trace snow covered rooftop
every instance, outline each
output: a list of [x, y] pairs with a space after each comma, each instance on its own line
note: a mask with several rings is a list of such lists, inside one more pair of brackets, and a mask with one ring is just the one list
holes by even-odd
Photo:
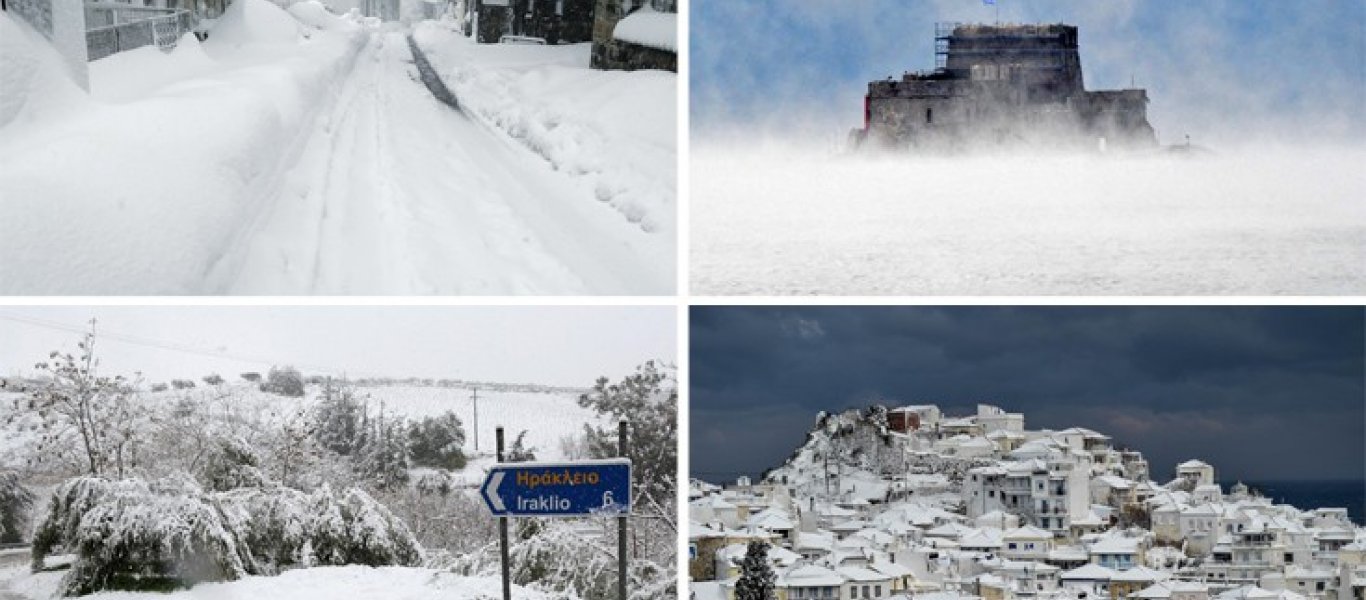
[[1064, 580], [1103, 581], [1108, 581], [1112, 579], [1116, 573], [1110, 569], [1094, 563], [1090, 563], [1081, 567], [1061, 573], [1060, 578]]
[[1135, 582], [1154, 582], [1168, 579], [1171, 577], [1169, 573], [1148, 568], [1140, 565], [1127, 570], [1116, 573], [1111, 579], [1112, 581]]
[[803, 565], [794, 568], [780, 575], [777, 580], [777, 586], [782, 587], [822, 587], [837, 586], [844, 583], [845, 578], [835, 571], [818, 565]]

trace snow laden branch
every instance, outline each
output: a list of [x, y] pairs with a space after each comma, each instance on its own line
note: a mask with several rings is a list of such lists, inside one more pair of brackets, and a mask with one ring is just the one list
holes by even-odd
[[291, 568], [347, 564], [416, 566], [423, 561], [423, 550], [404, 523], [363, 491], [353, 488], [336, 497], [326, 485], [310, 494], [276, 485], [242, 488], [224, 492], [206, 492], [186, 475], [148, 482], [138, 479], [114, 481], [93, 477], [72, 478], [57, 488], [48, 503], [46, 516], [35, 529], [32, 558], [34, 571], [42, 570], [46, 558], [61, 549], [75, 554], [77, 559], [59, 587], [64, 596], [80, 595], [107, 589], [140, 589], [190, 586], [198, 582], [234, 580], [247, 575], [273, 575]]

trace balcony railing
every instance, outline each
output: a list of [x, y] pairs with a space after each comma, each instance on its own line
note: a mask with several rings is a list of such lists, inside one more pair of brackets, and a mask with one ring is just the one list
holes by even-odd
[[92, 3], [85, 6], [88, 61], [97, 60], [116, 53], [154, 44], [165, 51], [174, 48], [180, 37], [194, 28], [195, 20], [191, 11], [180, 9], [161, 9], [109, 3]]

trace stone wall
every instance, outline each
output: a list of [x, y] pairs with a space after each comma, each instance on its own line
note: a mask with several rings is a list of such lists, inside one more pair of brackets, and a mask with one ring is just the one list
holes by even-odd
[[611, 52], [606, 48], [614, 42], [613, 33], [616, 25], [626, 14], [633, 5], [633, 0], [595, 0], [592, 40], [593, 45], [590, 63], [591, 68], [605, 69], [609, 68], [603, 61], [608, 60]]
[[629, 71], [647, 69], [665, 70], [677, 72], [677, 53], [618, 40], [610, 40], [605, 43], [593, 43], [591, 63], [593, 68], [612, 70], [625, 70]]

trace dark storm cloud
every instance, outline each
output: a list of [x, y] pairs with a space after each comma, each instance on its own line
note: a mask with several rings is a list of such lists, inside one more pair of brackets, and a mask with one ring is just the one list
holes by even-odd
[[968, 413], [981, 401], [1024, 413], [1029, 428], [1084, 426], [1101, 431], [1149, 456], [1155, 479], [1168, 478], [1175, 463], [1194, 456], [1214, 462], [1222, 477], [1256, 479], [1360, 478], [1366, 470], [1363, 310], [1355, 307], [1020, 307], [697, 307], [692, 310], [691, 348], [692, 465], [696, 474], [716, 478], [773, 467], [801, 442], [816, 413], [881, 402], [889, 404], [933, 403], [957, 413]]

